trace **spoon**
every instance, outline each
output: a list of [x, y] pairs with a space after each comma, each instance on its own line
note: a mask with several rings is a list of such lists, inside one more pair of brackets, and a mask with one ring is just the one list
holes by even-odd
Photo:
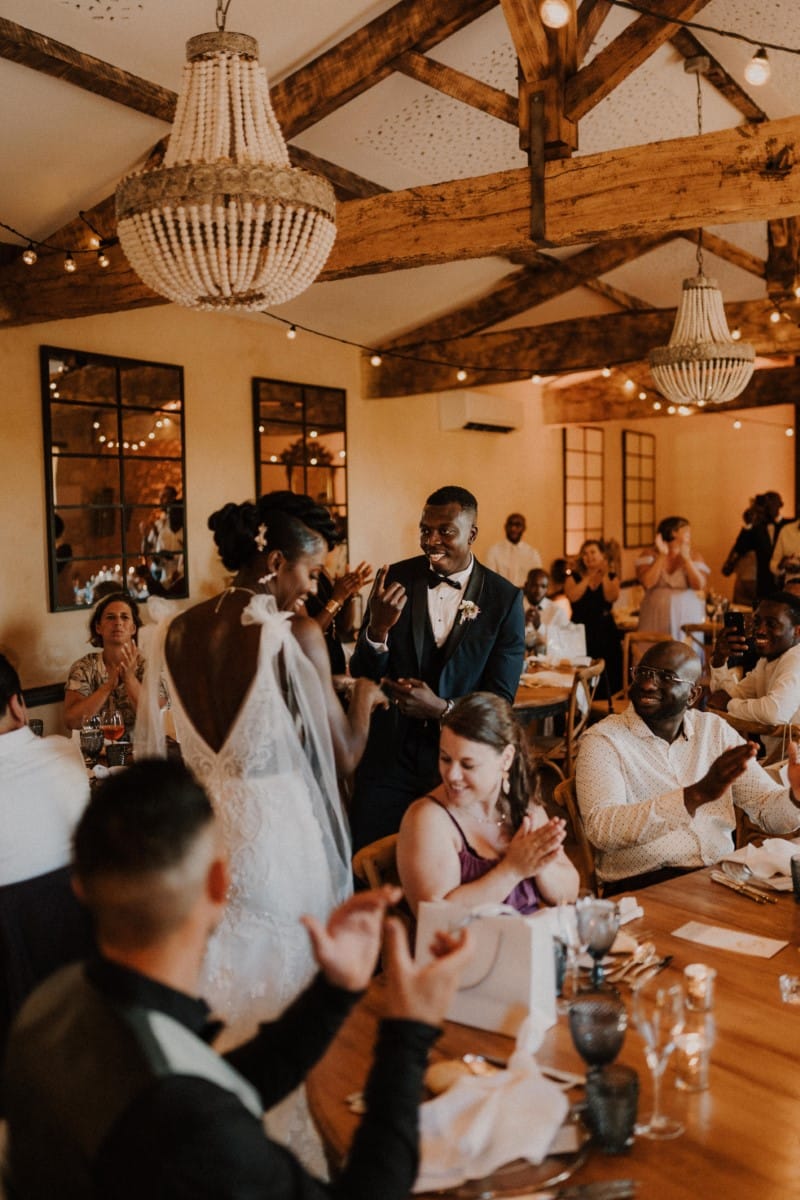
[[646, 941], [638, 944], [627, 961], [618, 968], [608, 973], [607, 978], [614, 982], [621, 980], [633, 969], [647, 962], [656, 955], [656, 947], [652, 941]]

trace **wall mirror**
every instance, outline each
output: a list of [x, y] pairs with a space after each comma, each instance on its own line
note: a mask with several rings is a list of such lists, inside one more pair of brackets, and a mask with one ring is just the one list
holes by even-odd
[[44, 346], [40, 353], [42, 387], [51, 608], [57, 610], [92, 605], [98, 588], [112, 581], [142, 600], [149, 595], [188, 596], [185, 558], [184, 513], [183, 371], [181, 367]]
[[623, 433], [623, 487], [624, 543], [626, 549], [652, 545], [655, 537], [655, 435], [625, 429]]
[[253, 413], [257, 496], [277, 489], [309, 494], [319, 503], [329, 508], [345, 540], [337, 550], [337, 557], [346, 562], [347, 509], [346, 394], [344, 390], [255, 377], [253, 381]]

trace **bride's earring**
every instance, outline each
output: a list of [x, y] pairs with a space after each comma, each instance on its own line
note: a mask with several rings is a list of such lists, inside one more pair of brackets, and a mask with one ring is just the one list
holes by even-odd
[[501, 787], [503, 795], [508, 796], [510, 793], [510, 784], [509, 769], [504, 769], [502, 776]]
[[267, 584], [275, 578], [277, 573], [273, 571], [261, 577], [259, 577], [258, 582], [261, 584]]

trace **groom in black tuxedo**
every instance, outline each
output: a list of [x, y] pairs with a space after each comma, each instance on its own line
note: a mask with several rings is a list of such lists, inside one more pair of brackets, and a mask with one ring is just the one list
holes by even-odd
[[467, 489], [447, 485], [428, 497], [419, 523], [422, 555], [379, 569], [369, 601], [369, 624], [362, 628], [350, 666], [352, 675], [382, 680], [393, 705], [374, 713], [367, 748], [357, 772], [351, 817], [355, 849], [396, 830], [409, 803], [439, 783], [438, 760], [439, 721], [459, 697], [477, 690], [490, 691], [513, 701], [524, 663], [524, 620], [521, 590], [475, 561], [470, 548], [477, 534], [477, 500]]

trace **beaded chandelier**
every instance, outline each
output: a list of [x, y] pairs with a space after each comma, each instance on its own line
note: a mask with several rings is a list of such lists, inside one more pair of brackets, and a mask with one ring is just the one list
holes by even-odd
[[290, 165], [287, 148], [271, 105], [266, 75], [258, 63], [258, 43], [250, 36], [224, 32], [226, 7], [218, 0], [217, 32], [192, 37], [187, 43], [187, 59], [171, 137], [162, 165], [129, 175], [116, 187], [117, 233], [129, 263], [147, 286], [172, 301], [196, 309], [257, 311], [286, 301], [308, 288], [322, 269], [335, 239], [335, 197], [329, 181]]
[[[648, 356], [651, 373], [660, 392], [675, 405], [725, 403], [737, 397], [749, 382], [754, 370], [755, 351], [752, 345], [731, 339], [721, 293], [715, 280], [703, 275], [702, 228], [698, 234], [697, 253], [698, 274], [694, 277], [684, 280], [682, 294], [669, 344], [652, 350]], [[710, 64], [708, 57], [696, 56], [685, 61], [683, 68], [697, 78], [697, 114], [698, 134], [702, 134], [702, 99], [700, 76], [708, 71]]]

